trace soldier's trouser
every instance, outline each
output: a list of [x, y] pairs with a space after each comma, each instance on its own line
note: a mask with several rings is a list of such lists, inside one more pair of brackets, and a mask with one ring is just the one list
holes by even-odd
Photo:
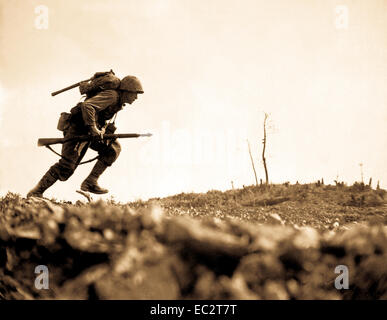
[[[61, 153], [63, 157], [55, 164], [49, 169], [54, 172], [58, 177], [58, 179], [62, 181], [66, 181], [74, 172], [77, 167], [83, 158], [88, 148], [88, 146], [92, 149], [98, 152], [100, 160], [108, 166], [111, 166], [113, 162], [117, 159], [120, 153], [121, 149], [120, 143], [116, 140], [110, 143], [103, 142], [99, 142], [95, 141], [85, 145], [81, 146], [79, 142], [73, 141], [67, 142], [62, 145], [62, 151]], [[77, 135], [81, 135], [85, 133], [79, 133], [71, 128], [65, 133], [64, 137], [66, 138]]]

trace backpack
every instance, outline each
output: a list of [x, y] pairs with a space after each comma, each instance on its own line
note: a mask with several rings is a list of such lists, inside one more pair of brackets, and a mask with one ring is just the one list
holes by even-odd
[[[86, 96], [86, 100], [94, 96], [100, 92], [104, 90], [114, 90], [119, 88], [121, 82], [119, 78], [115, 76], [113, 70], [106, 72], [99, 72], [95, 73], [93, 77], [87, 80], [79, 82], [79, 88], [81, 94]], [[66, 131], [70, 126], [70, 122], [75, 122], [82, 123], [82, 116], [80, 110], [80, 102], [76, 106], [71, 109], [70, 113], [62, 112], [58, 121], [57, 128], [60, 131]], [[73, 87], [77, 85], [77, 84], [72, 86]], [[68, 90], [69, 88], [64, 89]], [[109, 133], [113, 133], [114, 131]]]
[[118, 89], [120, 85], [120, 79], [113, 74], [115, 73], [111, 70], [107, 72], [99, 72], [95, 73], [93, 77], [90, 80], [82, 81], [79, 86], [80, 93], [86, 95], [86, 99], [90, 98], [94, 96], [100, 92], [104, 90]]

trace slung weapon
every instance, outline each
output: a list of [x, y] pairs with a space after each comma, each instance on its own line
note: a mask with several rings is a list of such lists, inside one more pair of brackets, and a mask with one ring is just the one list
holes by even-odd
[[91, 77], [91, 78], [81, 81], [67, 87], [57, 91], [51, 93], [52, 97], [53, 96], [57, 95], [61, 93], [77, 87], [80, 86], [80, 85], [82, 82], [86, 82], [90, 81], [95, 77]]
[[61, 93], [77, 87], [81, 85], [82, 82], [88, 82], [100, 77], [107, 75], [110, 73], [114, 75], [116, 74], [112, 70], [105, 72], [97, 72], [90, 78], [76, 83], [60, 90], [51, 93], [52, 97]]

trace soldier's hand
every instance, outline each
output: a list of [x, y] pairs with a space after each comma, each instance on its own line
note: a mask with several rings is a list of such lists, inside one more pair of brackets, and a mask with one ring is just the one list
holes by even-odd
[[100, 135], [101, 139], [102, 140], [105, 133], [106, 128], [102, 128], [100, 131]]
[[106, 128], [105, 133], [112, 134], [114, 134], [117, 128], [115, 127], [114, 123], [109, 123]]
[[102, 140], [103, 138], [103, 136], [105, 132], [104, 128], [103, 130], [99, 130], [94, 124], [93, 126], [89, 126], [89, 132], [93, 137], [98, 138]]

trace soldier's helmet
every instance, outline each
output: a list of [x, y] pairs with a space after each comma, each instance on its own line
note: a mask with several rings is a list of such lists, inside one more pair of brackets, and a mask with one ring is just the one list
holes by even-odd
[[142, 86], [139, 80], [134, 76], [125, 76], [121, 81], [119, 89], [122, 90], [139, 93], [144, 93]]

